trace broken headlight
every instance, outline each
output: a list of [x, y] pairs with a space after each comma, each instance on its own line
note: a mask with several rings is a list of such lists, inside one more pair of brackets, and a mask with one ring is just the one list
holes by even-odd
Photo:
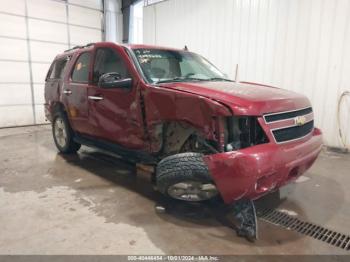
[[228, 117], [226, 125], [225, 144], [226, 144], [225, 149], [226, 152], [241, 149], [260, 144], [267, 143], [268, 139], [266, 135], [257, 120], [257, 117], [246, 116], [242, 116], [236, 117]]

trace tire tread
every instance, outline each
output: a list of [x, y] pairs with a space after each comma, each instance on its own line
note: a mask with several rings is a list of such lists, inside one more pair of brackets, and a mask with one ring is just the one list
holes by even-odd
[[169, 156], [165, 158], [159, 162], [156, 171], [157, 187], [160, 192], [168, 196], [167, 192], [168, 188], [172, 185], [179, 182], [189, 180], [195, 180], [205, 182], [212, 183], [212, 181], [208, 168], [203, 159], [203, 155], [199, 153], [187, 152]]

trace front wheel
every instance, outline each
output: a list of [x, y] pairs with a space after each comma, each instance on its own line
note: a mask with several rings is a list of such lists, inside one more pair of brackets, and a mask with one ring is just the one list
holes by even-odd
[[207, 167], [202, 158], [203, 155], [199, 153], [190, 153], [182, 153], [167, 157], [160, 161], [157, 167], [156, 180], [157, 178], [157, 188], [163, 194], [176, 199], [187, 201], [202, 201], [215, 198], [218, 194], [216, 187], [211, 178]]
[[54, 141], [56, 145], [56, 146], [61, 153], [74, 153], [80, 149], [81, 145], [73, 141], [73, 132], [70, 126], [67, 118], [65, 114], [61, 112], [60, 112], [55, 115], [55, 116], [52, 123], [52, 129]]

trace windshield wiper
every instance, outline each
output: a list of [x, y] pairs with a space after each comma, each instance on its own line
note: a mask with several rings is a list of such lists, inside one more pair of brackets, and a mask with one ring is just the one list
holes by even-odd
[[155, 82], [155, 84], [162, 83], [176, 82], [189, 81], [187, 80], [194, 81], [207, 81], [207, 79], [198, 78], [186, 77], [174, 77], [176, 78], [162, 80]]
[[215, 77], [207, 79], [207, 81], [221, 81], [234, 82], [234, 81], [229, 79], [218, 77]]
[[176, 82], [187, 81], [220, 81], [235, 82], [232, 80], [228, 79], [219, 77], [207, 78], [202, 78], [184, 77], [176, 77], [172, 79], [170, 79], [160, 80], [154, 83], [157, 83], [155, 84], [162, 83]]

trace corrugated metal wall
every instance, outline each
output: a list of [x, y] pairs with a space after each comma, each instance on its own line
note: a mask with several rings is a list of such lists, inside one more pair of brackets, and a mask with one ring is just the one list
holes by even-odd
[[350, 0], [201, 0], [168, 0], [144, 8], [144, 43], [177, 47], [188, 46], [190, 50], [201, 53], [233, 78], [236, 64], [239, 64], [239, 79], [269, 84], [305, 94], [312, 102], [316, 117], [316, 125], [320, 126], [324, 133], [325, 143], [330, 146], [342, 147], [350, 144], [350, 97], [346, 96], [340, 106], [340, 126], [344, 137], [340, 139], [337, 117], [338, 100], [342, 93], [350, 89], [350, 15]]

